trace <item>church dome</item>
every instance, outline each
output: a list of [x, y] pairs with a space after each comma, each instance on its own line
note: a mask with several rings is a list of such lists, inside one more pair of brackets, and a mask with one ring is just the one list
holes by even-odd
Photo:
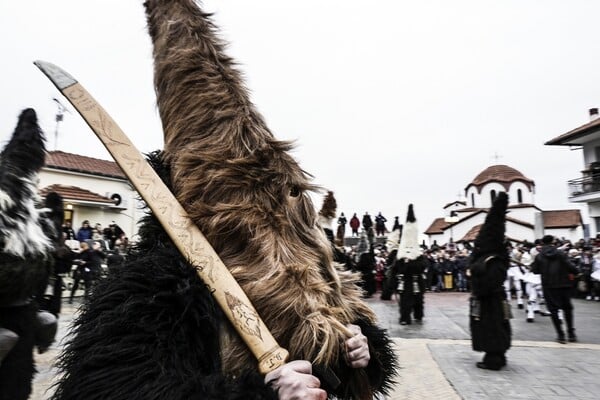
[[534, 181], [526, 177], [519, 171], [507, 165], [493, 165], [480, 172], [474, 179], [464, 190], [468, 190], [470, 186], [475, 186], [479, 192], [486, 183], [495, 182], [501, 184], [508, 190], [511, 183], [518, 181], [523, 182], [530, 190], [535, 185]]

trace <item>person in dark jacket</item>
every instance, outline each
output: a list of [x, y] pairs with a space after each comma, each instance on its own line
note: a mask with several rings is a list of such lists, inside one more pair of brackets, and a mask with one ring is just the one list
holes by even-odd
[[492, 370], [498, 370], [506, 365], [506, 352], [510, 347], [511, 342], [510, 311], [503, 285], [509, 265], [509, 257], [504, 243], [505, 225], [505, 215], [508, 202], [508, 195], [504, 192], [500, 192], [497, 196], [475, 241], [473, 250], [469, 262], [469, 268], [471, 275], [472, 294], [470, 300], [470, 326], [473, 350], [485, 352], [483, 360], [476, 363], [477, 367]]
[[105, 254], [102, 250], [101, 245], [97, 242], [93, 242], [91, 249], [87, 242], [81, 242], [81, 252], [78, 258], [78, 260], [74, 262], [79, 265], [74, 272], [73, 281], [73, 285], [70, 296], [69, 303], [73, 302], [74, 295], [79, 286], [80, 279], [84, 281], [84, 297], [86, 300], [89, 298], [90, 290], [94, 281], [101, 275], [102, 268], [101, 267], [102, 260], [106, 258]]
[[92, 238], [92, 236], [93, 232], [88, 220], [84, 220], [81, 227], [80, 228], [77, 232], [76, 238], [79, 242], [83, 242]]
[[562, 344], [566, 343], [565, 333], [562, 327], [562, 322], [559, 318], [557, 310], [562, 309], [567, 327], [567, 332], [569, 341], [573, 342], [577, 341], [573, 320], [573, 307], [571, 301], [571, 289], [574, 278], [579, 272], [575, 266], [570, 262], [566, 253], [558, 249], [553, 245], [554, 237], [550, 235], [547, 235], [542, 238], [542, 249], [537, 255], [532, 265], [532, 272], [541, 275], [542, 287], [548, 310], [551, 314], [552, 321], [557, 334], [557, 341]]

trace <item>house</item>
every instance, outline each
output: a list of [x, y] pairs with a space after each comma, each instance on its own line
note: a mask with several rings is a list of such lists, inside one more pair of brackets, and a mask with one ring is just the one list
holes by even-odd
[[546, 142], [545, 145], [564, 146], [568, 146], [573, 149], [583, 149], [583, 169], [580, 176], [568, 181], [568, 197], [570, 202], [586, 204], [591, 222], [590, 227], [590, 236], [595, 237], [600, 233], [600, 121], [598, 108], [590, 108], [589, 113], [590, 121]]
[[495, 198], [500, 191], [508, 192], [509, 202], [506, 220], [506, 237], [513, 242], [533, 242], [536, 238], [540, 238], [545, 234], [549, 234], [575, 242], [583, 237], [583, 225], [580, 211], [576, 209], [566, 210], [551, 210], [545, 211], [536, 206], [534, 201], [535, 187], [534, 181], [526, 177], [519, 171], [507, 165], [492, 165], [481, 172], [464, 189], [466, 201], [456, 201], [446, 204], [443, 208], [444, 217], [436, 218], [424, 233], [429, 237], [429, 243], [446, 244], [450, 242], [472, 242], [477, 236], [491, 206]]
[[119, 166], [114, 161], [108, 161], [60, 151], [49, 151], [46, 157], [46, 163], [39, 175], [39, 182], [40, 194], [43, 198], [47, 193], [54, 191], [63, 197], [65, 208], [65, 222], [70, 221], [74, 231], [78, 230], [84, 220], [88, 220], [92, 227], [97, 223], [101, 224], [103, 228], [114, 222], [122, 229], [130, 240], [134, 240], [138, 230], [137, 223], [143, 214], [142, 203], [138, 200], [139, 196]]

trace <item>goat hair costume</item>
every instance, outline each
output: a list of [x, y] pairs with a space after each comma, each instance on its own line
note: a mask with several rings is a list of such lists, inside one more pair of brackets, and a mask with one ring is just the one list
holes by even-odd
[[[223, 51], [225, 45], [215, 36], [216, 27], [193, 0], [155, 0], [144, 3], [154, 49], [156, 94], [165, 137], [165, 151], [150, 154], [150, 161], [238, 281], [279, 344], [290, 352], [290, 360], [303, 359], [332, 369], [342, 383], [328, 395], [343, 398], [366, 398], [376, 392], [388, 392], [397, 367], [388, 334], [376, 326], [375, 314], [362, 300], [356, 274], [339, 270], [332, 259], [332, 248], [320, 227], [308, 192], [316, 189], [290, 154], [291, 144], [276, 140], [251, 102], [233, 62]], [[139, 241], [124, 265], [98, 284], [74, 325], [74, 333], [59, 362], [64, 375], [56, 388], [54, 399], [274, 399], [278, 397], [258, 372], [256, 361], [225, 318], [194, 270], [182, 257], [151, 213], [142, 222]], [[345, 324], [356, 323], [369, 340], [371, 359], [367, 369], [351, 369], [344, 360]]]
[[17, 126], [11, 138], [0, 155], [0, 384], [0, 400], [17, 400], [29, 398], [35, 369], [32, 351], [37, 344], [40, 354], [53, 342], [57, 320], [50, 313], [40, 312], [37, 301], [44, 292], [53, 263], [53, 251], [59, 239], [63, 209], [62, 198], [55, 193], [49, 193], [43, 208], [37, 192], [37, 175], [45, 161], [44, 136], [37, 123], [36, 112], [32, 109], [26, 109], [20, 115]]

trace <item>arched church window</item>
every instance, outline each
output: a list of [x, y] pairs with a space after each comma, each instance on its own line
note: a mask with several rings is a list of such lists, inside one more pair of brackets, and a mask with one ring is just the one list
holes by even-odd
[[495, 190], [491, 190], [490, 192], [491, 200], [492, 205], [496, 197], [496, 192]]
[[521, 204], [523, 201], [522, 191], [523, 190], [519, 189], [517, 191], [517, 199], [519, 204]]
[[475, 207], [475, 202], [474, 195], [475, 194], [471, 193], [471, 206], [474, 207]]

